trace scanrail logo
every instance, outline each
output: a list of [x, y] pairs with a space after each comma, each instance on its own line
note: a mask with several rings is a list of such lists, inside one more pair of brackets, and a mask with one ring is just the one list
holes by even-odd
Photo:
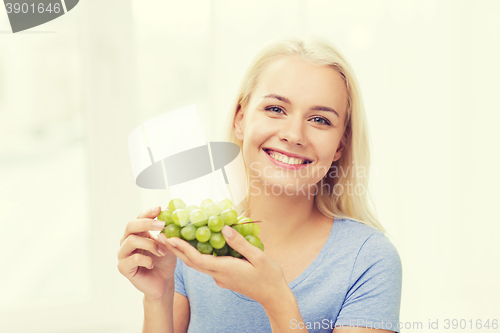
[[79, 0], [4, 0], [4, 3], [13, 33], [15, 33], [38, 26], [55, 19], [65, 14], [74, 8], [78, 4]]

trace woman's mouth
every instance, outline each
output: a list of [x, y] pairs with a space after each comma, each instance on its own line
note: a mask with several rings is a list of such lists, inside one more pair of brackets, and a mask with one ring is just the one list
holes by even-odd
[[308, 164], [312, 163], [312, 161], [307, 159], [304, 159], [296, 157], [292, 157], [270, 149], [263, 149], [275, 164], [283, 167], [292, 168], [294, 169], [303, 167]]

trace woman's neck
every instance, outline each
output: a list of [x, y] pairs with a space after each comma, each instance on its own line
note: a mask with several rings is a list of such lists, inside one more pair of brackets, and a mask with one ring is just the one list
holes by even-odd
[[268, 192], [267, 193], [258, 195], [249, 195], [250, 217], [255, 221], [265, 221], [259, 224], [263, 235], [273, 238], [273, 242], [285, 244], [296, 239], [302, 232], [307, 231], [311, 224], [324, 216], [317, 210], [314, 200], [314, 195], [307, 195], [303, 196], [299, 195], [289, 196], [285, 194], [279, 195], [273, 195]]

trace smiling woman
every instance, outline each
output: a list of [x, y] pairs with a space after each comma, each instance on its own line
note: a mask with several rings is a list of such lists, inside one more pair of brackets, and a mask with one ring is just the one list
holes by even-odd
[[[372, 210], [368, 189], [370, 161], [368, 130], [364, 108], [356, 78], [352, 69], [343, 56], [326, 41], [318, 40], [305, 43], [296, 39], [289, 39], [282, 42], [272, 44], [260, 52], [248, 69], [236, 97], [228, 124], [228, 140], [237, 144], [244, 150], [244, 144], [233, 127], [246, 110], [258, 108], [276, 113], [276, 117], [286, 118], [285, 114], [304, 110], [303, 115], [313, 122], [312, 126], [319, 130], [313, 135], [316, 141], [321, 141], [322, 132], [341, 134], [340, 142], [332, 142], [331, 146], [337, 146], [339, 151], [330, 165], [323, 165], [321, 182], [314, 185], [316, 206], [325, 216], [334, 217], [349, 218], [385, 232]], [[250, 214], [250, 205], [245, 205], [245, 210]], [[288, 115], [288, 124], [293, 119]], [[262, 96], [261, 101], [254, 96]], [[247, 171], [249, 183], [251, 176]], [[288, 92], [287, 95], [278, 91]], [[356, 190], [356, 195], [351, 195]]]
[[[144, 332], [336, 332], [399, 332], [398, 326], [401, 295], [402, 267], [398, 251], [386, 236], [370, 207], [367, 189], [368, 175], [355, 169], [369, 167], [367, 127], [364, 112], [353, 71], [337, 50], [324, 41], [303, 42], [297, 39], [289, 39], [270, 44], [257, 57], [244, 78], [230, 117], [229, 139], [242, 149], [249, 184], [247, 196], [240, 208], [252, 219], [264, 221], [259, 236], [266, 247], [264, 252], [249, 243], [228, 225], [221, 229], [228, 245], [244, 256], [246, 260], [201, 254], [184, 240], [177, 238], [142, 239], [160, 210], [156, 209], [145, 212], [128, 225], [119, 255], [121, 272], [131, 280], [138, 289], [144, 292]], [[131, 259], [135, 249], [147, 250], [156, 254]]]

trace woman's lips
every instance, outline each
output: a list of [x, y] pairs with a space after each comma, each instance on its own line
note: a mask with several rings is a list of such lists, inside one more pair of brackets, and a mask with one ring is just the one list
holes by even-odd
[[307, 163], [311, 163], [313, 162], [306, 157], [300, 155], [288, 153], [284, 151], [278, 149], [268, 148], [263, 148], [264, 151], [269, 154], [271, 152], [275, 152], [289, 157], [290, 158], [296, 158], [301, 159], [306, 161], [306, 165]]
[[308, 166], [310, 163], [303, 164], [299, 164], [293, 165], [281, 162], [275, 159], [269, 155], [268, 151], [267, 151], [263, 149], [263, 150], [271, 161], [276, 165], [283, 168], [290, 169], [294, 170], [303, 168]]

